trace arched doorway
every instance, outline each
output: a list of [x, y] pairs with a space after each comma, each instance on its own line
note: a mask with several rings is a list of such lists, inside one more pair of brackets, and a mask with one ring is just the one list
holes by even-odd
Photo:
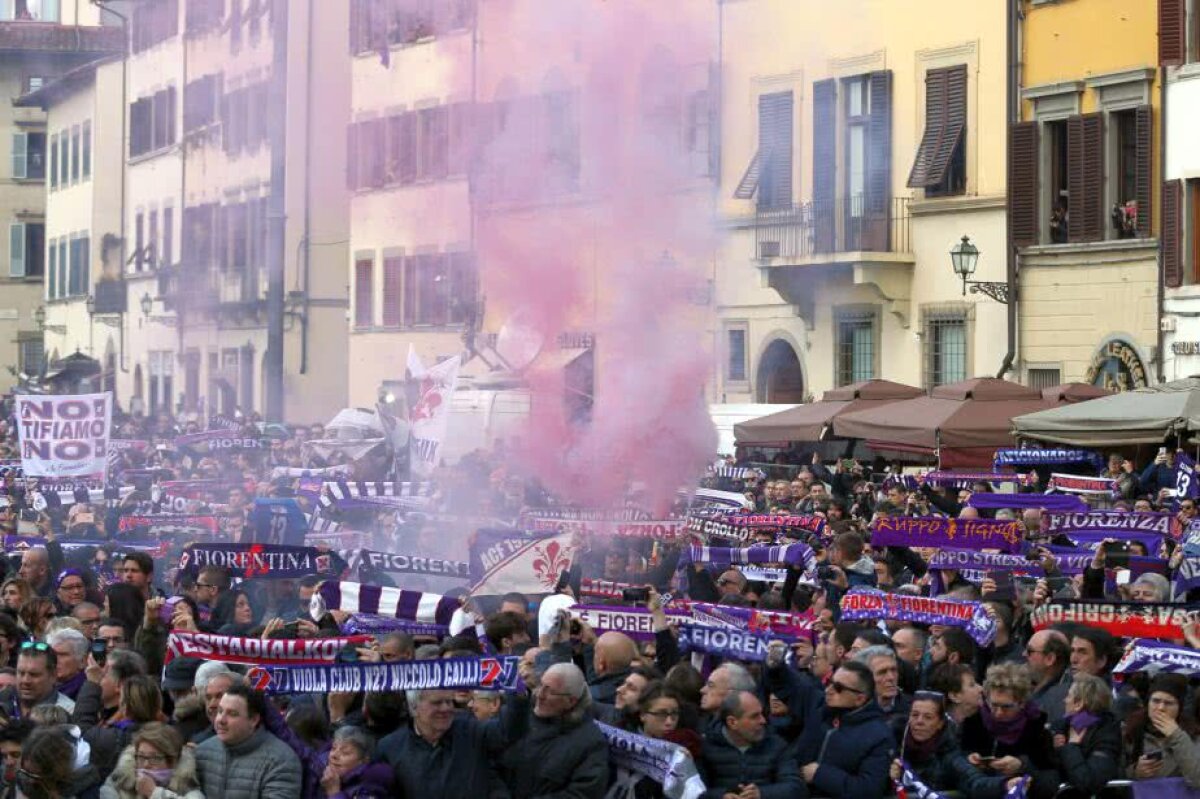
[[782, 404], [798, 404], [804, 402], [805, 392], [803, 372], [798, 356], [792, 346], [786, 340], [774, 339], [760, 358], [757, 374], [757, 401], [761, 403]]

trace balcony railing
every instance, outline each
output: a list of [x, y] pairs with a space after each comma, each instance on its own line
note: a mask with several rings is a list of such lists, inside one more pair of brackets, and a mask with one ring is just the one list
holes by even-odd
[[876, 202], [871, 198], [858, 195], [829, 201], [812, 201], [780, 208], [758, 208], [755, 219], [755, 258], [762, 260], [779, 258], [800, 259], [846, 252], [876, 252], [907, 253], [911, 251], [910, 231], [911, 225], [910, 198], [898, 197]]

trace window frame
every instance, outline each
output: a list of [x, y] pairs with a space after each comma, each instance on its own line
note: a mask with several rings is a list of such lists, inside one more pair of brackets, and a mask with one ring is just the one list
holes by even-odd
[[[722, 373], [725, 384], [728, 389], [740, 391], [749, 389], [751, 369], [749, 346], [749, 322], [742, 320], [726, 321], [723, 326], [722, 349], [723, 354], [722, 363]], [[732, 370], [734, 353], [733, 343], [731, 339], [734, 332], [742, 335], [742, 344], [739, 356], [742, 377], [735, 377]]]
[[[882, 315], [880, 306], [872, 304], [851, 304], [834, 307], [832, 316], [834, 349], [833, 368], [834, 387], [840, 387], [857, 382], [861, 379], [874, 379], [880, 376]], [[848, 345], [843, 340], [843, 326], [865, 323], [869, 325], [871, 333], [871, 372], [869, 376], [860, 379], [855, 373], [855, 366], [852, 353], [848, 374], [843, 375], [842, 364], [843, 349]]]
[[[921, 333], [921, 375], [922, 385], [926, 390], [967, 379], [973, 374], [973, 349], [975, 306], [969, 303], [939, 303], [921, 307], [920, 329]], [[941, 375], [936, 362], [938, 358], [937, 340], [940, 328], [950, 325], [961, 325], [963, 340], [961, 374], [948, 379]]]

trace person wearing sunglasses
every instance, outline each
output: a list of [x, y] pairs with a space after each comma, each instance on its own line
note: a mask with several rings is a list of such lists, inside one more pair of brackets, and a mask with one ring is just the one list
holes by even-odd
[[875, 699], [873, 674], [863, 663], [850, 661], [839, 665], [825, 689], [825, 711], [818, 736], [803, 738], [797, 752], [802, 768], [802, 777], [814, 795], [849, 797], [856, 799], [880, 799], [884, 794], [894, 742], [893, 734], [883, 718], [883, 713]]

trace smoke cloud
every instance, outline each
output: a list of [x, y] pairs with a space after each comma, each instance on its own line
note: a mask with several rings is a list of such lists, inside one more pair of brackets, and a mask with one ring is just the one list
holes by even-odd
[[710, 279], [716, 244], [711, 172], [716, 91], [710, 76], [716, 57], [714, 4], [700, 0], [652, 3], [557, 0], [553, 3], [494, 0], [480, 4], [479, 100], [486, 104], [477, 122], [485, 141], [472, 174], [478, 217], [475, 248], [492, 319], [516, 318], [545, 341], [543, 353], [554, 350], [557, 335], [570, 329], [595, 332], [594, 398], [589, 423], [579, 424], [581, 398], [564, 402], [564, 369], [543, 355], [529, 370], [534, 409], [526, 433], [516, 449], [519, 462], [563, 498], [589, 506], [619, 503], [630, 483], [640, 484], [651, 507], [665, 509], [677, 489], [694, 481], [716, 450], [717, 438], [703, 395], [712, 360]]

